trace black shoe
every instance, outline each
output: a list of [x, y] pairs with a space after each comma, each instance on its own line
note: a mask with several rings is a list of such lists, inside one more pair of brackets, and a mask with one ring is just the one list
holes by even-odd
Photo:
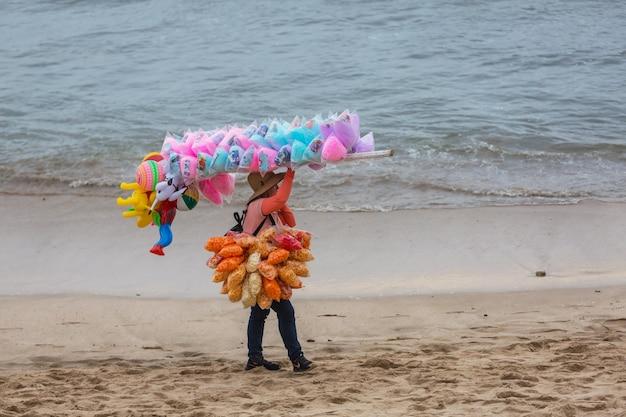
[[308, 370], [312, 368], [313, 364], [313, 362], [305, 358], [304, 355], [302, 355], [296, 359], [292, 360], [293, 368], [294, 372], [303, 372]]
[[280, 365], [277, 363], [268, 361], [262, 358], [260, 359], [249, 359], [246, 365], [245, 369], [246, 371], [262, 366], [266, 369], [272, 371], [276, 371], [280, 369]]

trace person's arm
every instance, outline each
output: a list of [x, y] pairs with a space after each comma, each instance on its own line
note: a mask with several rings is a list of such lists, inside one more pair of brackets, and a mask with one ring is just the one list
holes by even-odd
[[273, 212], [279, 212], [285, 207], [288, 200], [291, 192], [294, 175], [294, 170], [289, 169], [286, 174], [277, 192], [274, 196], [268, 197], [263, 199], [261, 207], [263, 216], [268, 215]]
[[293, 211], [286, 205], [284, 205], [283, 209], [279, 212], [279, 216], [283, 223], [286, 224], [291, 227], [295, 227], [296, 225], [296, 220]]

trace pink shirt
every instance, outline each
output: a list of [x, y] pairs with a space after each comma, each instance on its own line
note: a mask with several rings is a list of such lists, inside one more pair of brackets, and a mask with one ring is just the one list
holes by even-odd
[[[249, 234], [253, 234], [260, 224], [264, 221], [264, 223], [260, 231], [272, 226], [270, 219], [264, 219], [267, 217], [262, 212], [262, 206], [264, 198], [261, 198], [254, 201], [248, 205], [246, 216], [243, 224], [244, 232]], [[276, 225], [284, 225], [276, 211], [269, 214], [274, 218]]]

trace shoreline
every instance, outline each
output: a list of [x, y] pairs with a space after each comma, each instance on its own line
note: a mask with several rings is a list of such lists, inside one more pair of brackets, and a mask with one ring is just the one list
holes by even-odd
[[[572, 206], [584, 204], [626, 204], [626, 199], [612, 198], [603, 199], [598, 197], [579, 197], [575, 201], [555, 202], [519, 203], [521, 202], [497, 204], [479, 203], [475, 205], [433, 205], [408, 208], [393, 208], [388, 210], [370, 209], [362, 209], [328, 210], [304, 208], [292, 208], [297, 212], [326, 213], [382, 213], [427, 210], [456, 210], [486, 208], [529, 207], [549, 207]], [[68, 196], [89, 199], [115, 199], [120, 196], [129, 194], [116, 186], [71, 187], [70, 186], [59, 187], [59, 191], [48, 192], [44, 191], [32, 191], [28, 192], [0, 190], [0, 196], [13, 197], [61, 197]], [[206, 200], [201, 199], [201, 209], [239, 208], [244, 202], [234, 204], [226, 202], [223, 206], [215, 206]], [[89, 189], [102, 190], [101, 194], [97, 192], [91, 193], [80, 190]]]

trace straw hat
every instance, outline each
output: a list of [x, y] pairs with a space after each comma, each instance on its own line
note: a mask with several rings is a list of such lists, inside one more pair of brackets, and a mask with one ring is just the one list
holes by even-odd
[[248, 175], [247, 180], [250, 186], [254, 191], [254, 192], [248, 201], [248, 204], [263, 194], [282, 181], [285, 175], [284, 173], [279, 173], [269, 172], [262, 176], [259, 172], [255, 172]]

